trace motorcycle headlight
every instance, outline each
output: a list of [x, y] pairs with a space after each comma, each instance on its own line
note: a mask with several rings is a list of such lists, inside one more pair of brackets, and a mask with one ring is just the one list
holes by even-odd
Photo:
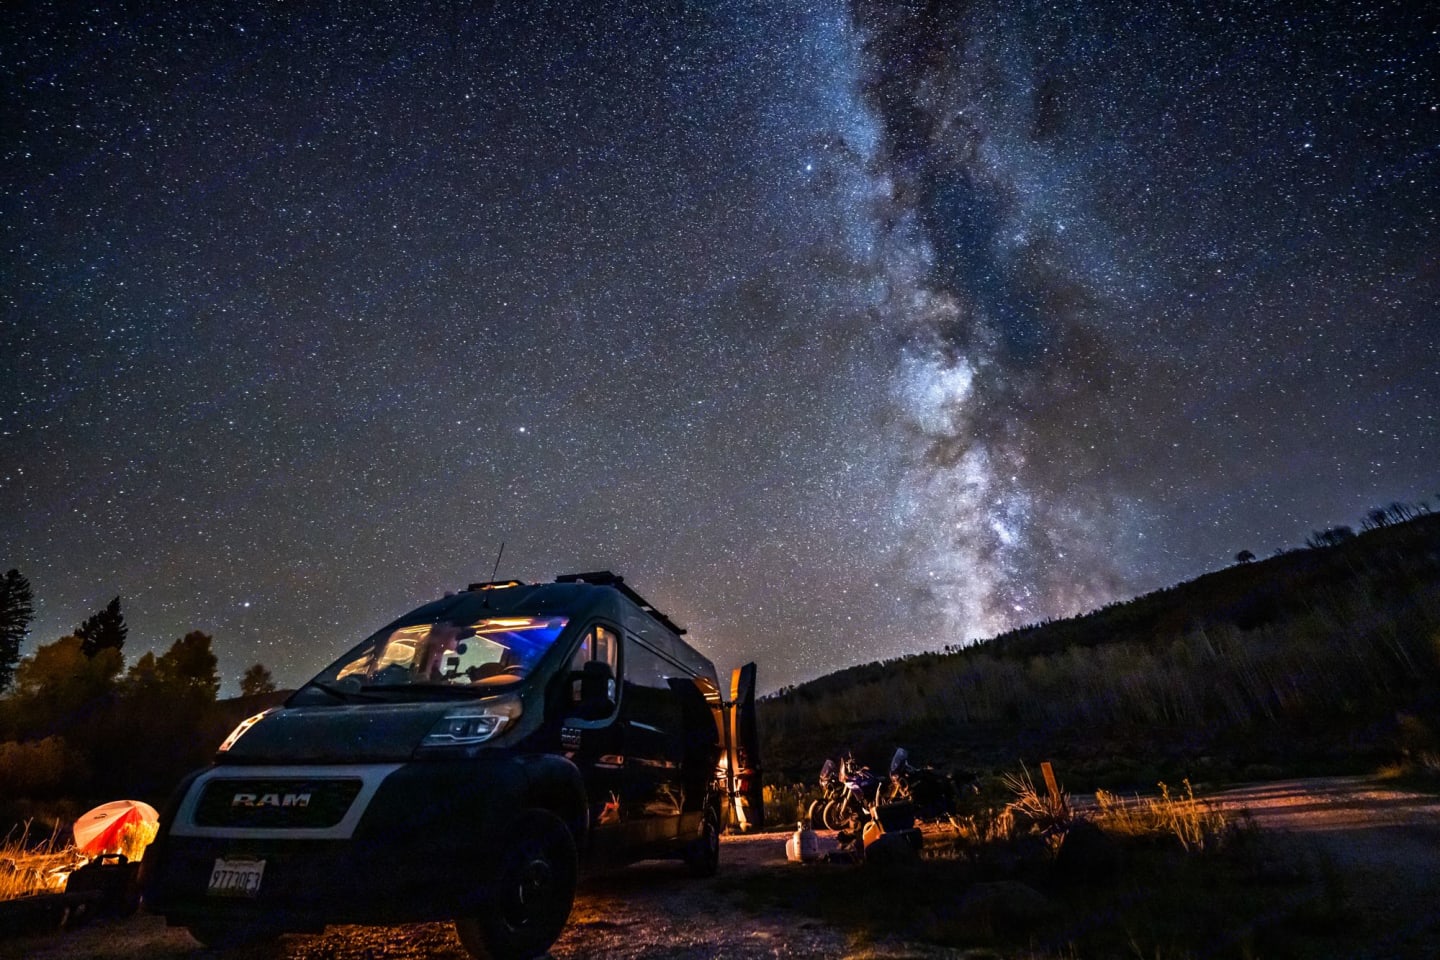
[[521, 715], [521, 703], [517, 696], [505, 696], [477, 704], [462, 706], [448, 711], [423, 739], [420, 745], [421, 749], [476, 745], [492, 739], [510, 726]]
[[231, 749], [238, 740], [252, 727], [262, 719], [277, 709], [273, 707], [247, 718], [239, 723], [224, 740], [219, 747], [217, 752], [224, 753]]

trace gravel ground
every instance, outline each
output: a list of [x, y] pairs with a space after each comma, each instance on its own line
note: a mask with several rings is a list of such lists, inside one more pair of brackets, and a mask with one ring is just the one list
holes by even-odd
[[[625, 960], [707, 960], [711, 958], [851, 958], [855, 960], [923, 960], [956, 954], [915, 945], [866, 946], [853, 949], [842, 932], [799, 914], [772, 911], [760, 916], [742, 909], [737, 895], [716, 889], [719, 881], [731, 887], [746, 875], [768, 870], [847, 869], [828, 865], [804, 866], [787, 863], [784, 856], [785, 833], [723, 838], [721, 876], [711, 880], [695, 880], [677, 862], [644, 863], [583, 880], [567, 929], [551, 951], [554, 960], [600, 958]], [[468, 957], [448, 924], [424, 924], [390, 927], [334, 926], [321, 935], [291, 935], [264, 947], [212, 952], [200, 948], [183, 930], [167, 928], [161, 918], [142, 915], [123, 921], [98, 923], [68, 932], [0, 940], [2, 960], [131, 960], [213, 956], [246, 960], [358, 960], [364, 958], [458, 960]]]
[[[775, 870], [848, 869], [842, 866], [788, 864], [783, 856], [784, 833], [724, 838], [720, 878], [693, 880], [678, 863], [647, 863], [583, 880], [569, 924], [552, 951], [553, 960], [707, 960], [711, 958], [847, 958], [851, 960], [927, 960], [944, 957], [994, 957], [989, 951], [958, 952], [905, 943], [856, 945], [843, 932], [794, 912], [745, 910], [735, 892], [737, 880]], [[1342, 874], [1353, 907], [1384, 919], [1395, 952], [1414, 956], [1413, 946], [1440, 941], [1440, 798], [1383, 787], [1362, 779], [1337, 778], [1254, 785], [1216, 795], [1212, 800], [1233, 816], [1246, 810], [1262, 828], [1304, 836], [1304, 846]], [[73, 931], [0, 940], [0, 960], [142, 960], [219, 955], [231, 960], [352, 960], [371, 958], [461, 960], [467, 956], [447, 923], [386, 927], [333, 926], [321, 935], [292, 935], [266, 947], [210, 953], [197, 946], [184, 931], [166, 928], [162, 919], [141, 915], [128, 920], [94, 924]]]

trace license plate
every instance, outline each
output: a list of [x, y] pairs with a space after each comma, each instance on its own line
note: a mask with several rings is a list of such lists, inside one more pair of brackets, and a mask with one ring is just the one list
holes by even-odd
[[216, 858], [209, 882], [208, 893], [214, 896], [252, 898], [257, 897], [263, 875], [266, 861], [255, 859], [236, 859]]

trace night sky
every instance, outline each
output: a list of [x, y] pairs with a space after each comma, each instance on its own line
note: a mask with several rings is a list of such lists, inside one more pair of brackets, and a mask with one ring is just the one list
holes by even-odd
[[214, 635], [228, 691], [257, 658], [294, 685], [394, 615], [488, 574], [503, 540], [501, 575], [532, 579], [610, 567], [680, 623], [723, 670], [757, 658], [764, 690], [861, 662], [958, 642], [1153, 589], [1225, 564], [1242, 548], [1263, 556], [1384, 502], [1440, 499], [1440, 20], [1429, 3], [793, 3], [750, 3], [256, 5], [28, 4], [0, 23], [0, 569], [20, 568], [38, 596], [29, 649], [60, 636], [117, 593], [128, 615], [131, 659], [198, 627]]

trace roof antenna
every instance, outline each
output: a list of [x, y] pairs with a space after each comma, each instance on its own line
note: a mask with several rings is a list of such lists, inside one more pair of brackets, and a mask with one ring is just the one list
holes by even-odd
[[[505, 542], [502, 540], [492, 572], [491, 583], [495, 582], [495, 578], [499, 567], [505, 546]], [[490, 592], [487, 589], [482, 608], [489, 608]]]

